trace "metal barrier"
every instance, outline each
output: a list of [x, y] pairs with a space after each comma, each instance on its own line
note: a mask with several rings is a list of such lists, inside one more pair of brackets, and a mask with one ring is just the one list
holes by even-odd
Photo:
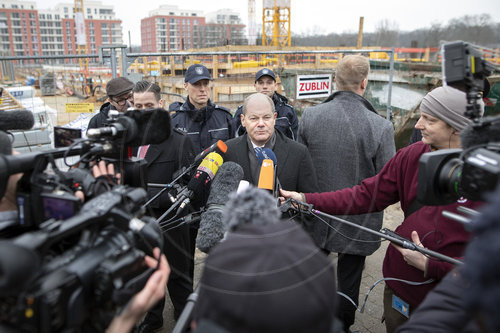
[[[88, 97], [93, 95], [97, 86], [104, 92], [104, 83], [110, 78], [114, 78], [120, 73], [125, 72], [127, 76], [133, 75], [135, 80], [145, 77], [153, 81], [157, 81], [164, 77], [171, 77], [174, 86], [183, 76], [187, 67], [195, 63], [203, 63], [212, 71], [215, 81], [224, 79], [230, 82], [233, 77], [246, 77], [252, 85], [229, 84], [228, 99], [237, 103], [246, 95], [253, 92], [253, 76], [257, 70], [264, 66], [279, 70], [297, 69], [307, 74], [307, 70], [332, 73], [341, 54], [363, 54], [375, 59], [380, 59], [380, 54], [386, 54], [380, 62], [386, 64], [388, 73], [387, 110], [386, 116], [390, 120], [392, 112], [391, 104], [394, 67], [394, 49], [334, 49], [324, 50], [320, 49], [302, 50], [265, 50], [178, 52], [128, 53], [126, 45], [104, 45], [99, 48], [99, 54], [42, 55], [38, 56], [0, 56], [0, 62], [12, 61], [18, 72], [27, 75], [35, 70], [40, 76], [42, 71], [52, 71], [58, 83], [63, 82], [64, 89], [69, 96]], [[94, 65], [89, 66], [87, 73], [83, 74], [83, 70], [78, 67], [76, 60], [83, 58], [94, 59]], [[181, 83], [178, 88], [164, 93], [172, 96], [183, 93]], [[91, 76], [93, 80], [88, 81], [87, 76]]]

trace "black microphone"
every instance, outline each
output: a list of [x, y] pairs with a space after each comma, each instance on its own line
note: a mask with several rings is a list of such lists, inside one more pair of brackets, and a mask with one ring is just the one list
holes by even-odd
[[97, 138], [103, 137], [124, 138], [124, 143], [130, 146], [135, 147], [150, 144], [158, 144], [169, 138], [171, 133], [171, 121], [169, 113], [165, 110], [161, 108], [146, 110], [130, 110], [119, 116], [116, 120], [108, 126], [94, 129], [90, 129], [86, 132], [88, 137]]
[[13, 111], [0, 111], [0, 130], [4, 131], [17, 130], [28, 130], [32, 128], [34, 124], [34, 118], [32, 112], [27, 110], [15, 110]]
[[237, 190], [241, 179], [243, 179], [244, 173], [242, 168], [239, 164], [229, 161], [223, 164], [214, 179], [211, 188], [208, 198], [205, 212], [201, 215], [200, 225], [196, 241], [198, 249], [203, 252], [208, 253], [212, 247], [220, 241], [223, 237], [226, 229], [222, 221], [222, 207], [229, 199], [229, 195]]
[[485, 117], [481, 123], [477, 124], [470, 124], [460, 133], [461, 145], [465, 149], [478, 145], [484, 145], [491, 142], [500, 142], [500, 119], [493, 117]]
[[125, 116], [134, 119], [136, 122], [138, 130], [137, 136], [127, 144], [133, 147], [150, 144], [157, 144], [161, 143], [170, 137], [172, 129], [171, 128], [171, 118], [169, 112], [162, 108], [155, 108], [157, 109], [139, 110], [131, 110], [125, 112]]
[[209, 189], [212, 180], [217, 172], [218, 172], [219, 166], [223, 165], [223, 157], [217, 153], [213, 152], [206, 156], [196, 170], [194, 175], [189, 182], [177, 195], [170, 208], [161, 215], [156, 221], [161, 224], [163, 219], [176, 207], [179, 206], [176, 216], [193, 200], [193, 206], [199, 207], [203, 206], [208, 197]]
[[10, 135], [3, 131], [0, 131], [0, 154], [9, 155], [13, 154], [12, 153], [12, 140]]
[[92, 128], [87, 130], [87, 136], [90, 138], [101, 138], [105, 137], [116, 138], [124, 138], [124, 142], [128, 144], [134, 140], [137, 136], [139, 132], [137, 124], [132, 118], [121, 116], [113, 123], [108, 126], [99, 128]]

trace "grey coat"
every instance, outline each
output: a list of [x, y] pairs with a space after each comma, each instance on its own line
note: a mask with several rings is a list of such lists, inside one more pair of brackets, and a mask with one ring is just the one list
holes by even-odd
[[[306, 109], [301, 118], [299, 129], [299, 141], [307, 146], [311, 155], [318, 179], [319, 192], [323, 192], [342, 189], [360, 184], [363, 179], [375, 176], [395, 153], [395, 147], [393, 133], [393, 125], [387, 120], [381, 117], [367, 100], [357, 94], [347, 91], [340, 91], [333, 94], [323, 103]], [[314, 224], [312, 234], [316, 242], [321, 247], [330, 251], [361, 255], [371, 255], [380, 245], [379, 238], [361, 230], [332, 220], [330, 224], [335, 230], [329, 228], [319, 220]], [[353, 216], [338, 216], [353, 222], [378, 231], [382, 227], [383, 212]]]

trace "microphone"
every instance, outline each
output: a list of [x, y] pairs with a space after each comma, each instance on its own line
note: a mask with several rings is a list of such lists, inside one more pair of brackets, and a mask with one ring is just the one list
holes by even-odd
[[28, 130], [32, 128], [34, 124], [34, 117], [31, 111], [25, 110], [16, 110], [12, 111], [0, 111], [0, 131], [21, 130]]
[[149, 144], [158, 144], [164, 141], [170, 137], [172, 129], [171, 128], [171, 118], [169, 112], [162, 108], [155, 108], [157, 109], [139, 110], [134, 110], [126, 111], [124, 115], [131, 118], [137, 123], [138, 133], [134, 139], [129, 142], [129, 146], [136, 147]]
[[196, 165], [211, 152], [215, 152], [219, 154], [225, 154], [227, 150], [227, 146], [222, 140], [218, 140], [218, 141], [197, 155], [194, 159], [194, 160], [193, 164]]
[[470, 124], [460, 133], [461, 145], [465, 149], [478, 145], [483, 145], [487, 144], [491, 142], [500, 142], [500, 120], [496, 120], [491, 117], [487, 117], [479, 124]]
[[[263, 161], [266, 159], [268, 160], [272, 160], [274, 169], [273, 172], [273, 187], [272, 189], [266, 188], [267, 189], [271, 191], [272, 191], [273, 195], [275, 198], [279, 197], [279, 190], [281, 187], [279, 180], [277, 176], [277, 170], [278, 165], [277, 158], [273, 151], [269, 148], [265, 148], [258, 152], [257, 157], [260, 164], [263, 165]], [[270, 181], [267, 175], [264, 177], [263, 181], [268, 182]], [[260, 175], [259, 177], [259, 183], [260, 181]], [[261, 168], [261, 173], [262, 171], [262, 166]], [[261, 188], [260, 186], [257, 187]], [[264, 188], [266, 187], [261, 187]]]
[[210, 183], [214, 177], [223, 161], [223, 158], [218, 153], [212, 152], [205, 157], [196, 170], [194, 175], [186, 186], [178, 193], [176, 198], [172, 202], [172, 206], [156, 219], [156, 222], [163, 226], [166, 222], [162, 221], [175, 207], [179, 206], [179, 207], [175, 215], [176, 217], [190, 202], [194, 197], [196, 201], [192, 204], [201, 207], [207, 199]]
[[273, 161], [270, 159], [265, 159], [262, 161], [258, 182], [258, 188], [264, 189], [268, 190], [272, 192], [274, 189], [274, 181], [275, 177], [274, 172], [275, 170]]
[[132, 118], [121, 116], [113, 123], [109, 126], [98, 128], [92, 128], [87, 130], [87, 136], [90, 138], [100, 138], [104, 137], [117, 138], [124, 138], [125, 143], [130, 143], [139, 134], [138, 128], [136, 122]]
[[7, 155], [11, 155], [12, 153], [12, 140], [10, 136], [10, 135], [3, 131], [0, 131], [0, 154]]
[[249, 181], [243, 180], [241, 180], [239, 184], [237, 189], [237, 193], [240, 193], [244, 191], [250, 187], [250, 185]]
[[87, 136], [93, 138], [109, 137], [116, 138], [124, 138], [124, 143], [132, 147], [136, 147], [149, 144], [158, 144], [168, 139], [171, 133], [171, 121], [169, 113], [165, 110], [161, 108], [146, 110], [133, 110], [127, 111], [108, 126], [94, 129], [87, 130]]
[[215, 152], [211, 152], [204, 158], [196, 170], [194, 175], [189, 182], [186, 187], [176, 198], [175, 202], [182, 201], [179, 207], [178, 213], [194, 198], [196, 199], [196, 204], [199, 206], [203, 206], [206, 201], [207, 201], [210, 183], [214, 178], [215, 174], [218, 172], [219, 166], [223, 165], [223, 159], [221, 155]]
[[205, 212], [201, 216], [200, 225], [196, 241], [198, 249], [207, 254], [212, 247], [218, 243], [223, 237], [226, 230], [225, 226], [222, 220], [222, 208], [229, 199], [229, 195], [237, 190], [240, 183], [244, 176], [243, 168], [235, 162], [228, 161], [223, 164], [214, 179], [211, 188], [208, 198]]

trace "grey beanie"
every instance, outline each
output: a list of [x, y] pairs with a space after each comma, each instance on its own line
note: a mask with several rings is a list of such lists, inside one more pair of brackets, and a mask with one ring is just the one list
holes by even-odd
[[[425, 96], [422, 101], [420, 106], [420, 110], [425, 113], [429, 114], [442, 120], [455, 129], [461, 131], [469, 124], [473, 121], [472, 120], [464, 116], [466, 110], [467, 104], [466, 94], [464, 92], [448, 86], [443, 86], [434, 89]], [[481, 116], [484, 112], [484, 103], [480, 100]]]

